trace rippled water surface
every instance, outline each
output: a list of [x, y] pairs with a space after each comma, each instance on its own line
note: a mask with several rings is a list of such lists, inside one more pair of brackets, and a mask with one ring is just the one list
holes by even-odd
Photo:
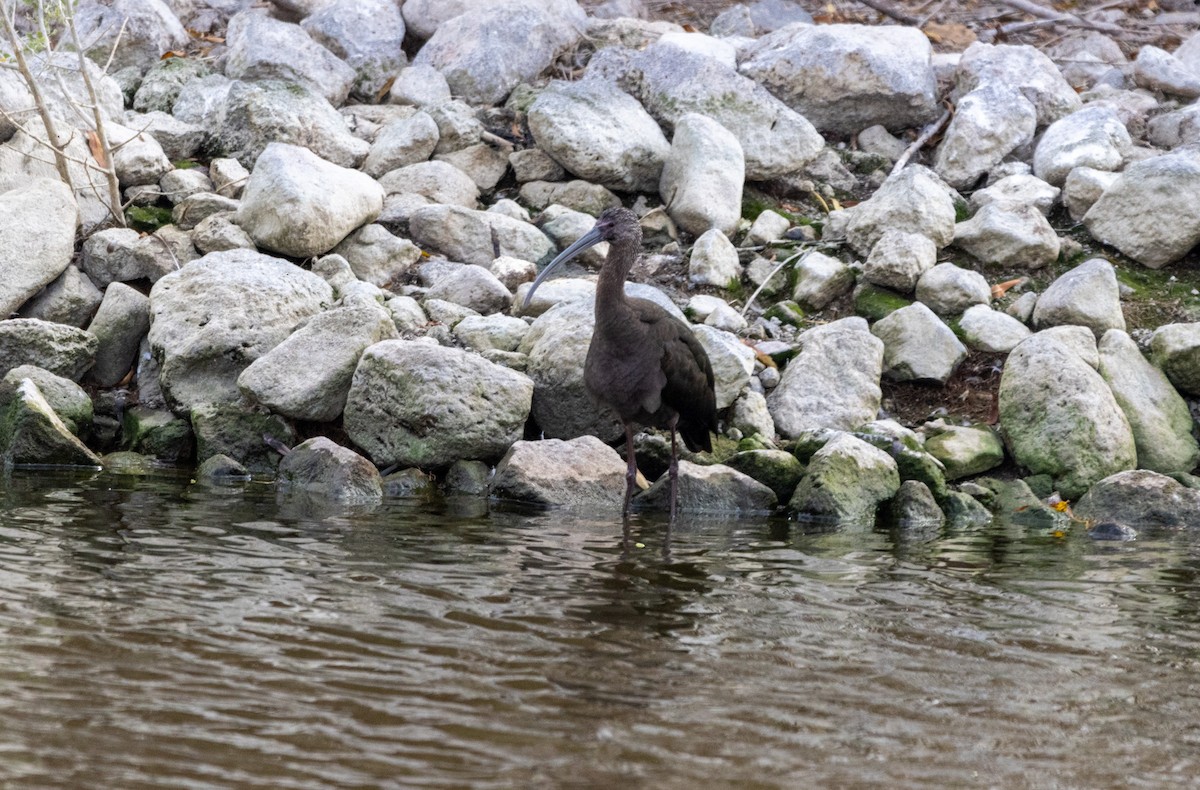
[[326, 509], [276, 498], [270, 486], [207, 489], [185, 481], [19, 472], [0, 486], [0, 784], [14, 787], [866, 787], [1185, 787], [1200, 777], [1200, 539], [1190, 534], [1146, 534], [1127, 544], [1094, 543], [1081, 533], [1058, 538], [1008, 525], [955, 534], [903, 535], [881, 531], [807, 533], [793, 522], [682, 519], [671, 531], [657, 518], [636, 517], [625, 540], [620, 522], [556, 513], [489, 512], [482, 502], [388, 503], [373, 509]]

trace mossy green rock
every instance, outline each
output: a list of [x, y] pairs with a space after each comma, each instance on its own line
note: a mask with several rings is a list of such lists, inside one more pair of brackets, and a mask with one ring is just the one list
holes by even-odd
[[805, 467], [795, 456], [782, 450], [758, 449], [736, 453], [723, 463], [765, 485], [773, 491], [780, 502], [788, 501], [804, 474]]
[[1005, 457], [1003, 443], [991, 429], [961, 426], [946, 426], [940, 432], [926, 439], [924, 449], [944, 465], [946, 480], [955, 480], [987, 471], [1002, 464]]
[[988, 525], [992, 518], [991, 513], [986, 507], [973, 497], [963, 492], [951, 491], [941, 503], [942, 508], [945, 514], [947, 525], [952, 528], [965, 528]]
[[848, 433], [839, 433], [812, 456], [807, 472], [790, 500], [790, 507], [800, 518], [845, 523], [873, 523], [879, 506], [896, 494], [900, 486], [899, 474], [895, 460], [885, 452]]
[[9, 371], [0, 382], [0, 411], [16, 396], [17, 387], [23, 379], [31, 379], [53, 410], [72, 434], [86, 439], [91, 431], [94, 419], [94, 407], [91, 399], [83, 388], [71, 380], [34, 365], [21, 365]]
[[805, 311], [795, 301], [789, 300], [784, 300], [774, 304], [765, 311], [764, 317], [768, 319], [774, 318], [785, 324], [796, 326], [800, 326], [805, 318]]
[[4, 465], [53, 465], [97, 467], [101, 465], [100, 458], [83, 444], [67, 427], [54, 411], [33, 381], [27, 378], [22, 380], [7, 407], [0, 416], [0, 452]]
[[206, 458], [218, 454], [228, 455], [243, 464], [252, 474], [273, 474], [282, 456], [263, 438], [268, 437], [289, 447], [296, 443], [296, 434], [292, 427], [279, 416], [244, 409], [236, 405], [220, 404], [206, 404], [192, 409], [191, 422], [196, 441], [197, 457]]
[[913, 301], [893, 291], [868, 283], [863, 283], [856, 288], [854, 294], [855, 313], [871, 322], [877, 321], [899, 309], [911, 305]]
[[192, 457], [195, 442], [190, 422], [166, 410], [158, 410], [136, 405], [124, 412], [122, 444], [126, 449], [152, 456], [160, 461], [179, 464], [189, 461]]

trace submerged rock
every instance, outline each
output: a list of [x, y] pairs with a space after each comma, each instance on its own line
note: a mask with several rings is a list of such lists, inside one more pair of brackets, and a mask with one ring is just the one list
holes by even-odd
[[[763, 513], [774, 509], [777, 503], [776, 495], [769, 487], [734, 469], [718, 464], [703, 466], [680, 459], [677, 482], [677, 510], [687, 513]], [[668, 474], [663, 474], [649, 489], [635, 498], [637, 507], [665, 510], [670, 506], [670, 483]]]
[[277, 472], [277, 481], [283, 491], [294, 489], [340, 502], [378, 501], [382, 495], [382, 481], [377, 469], [369, 460], [347, 448], [340, 446], [326, 437], [316, 437], [299, 444], [280, 461]]

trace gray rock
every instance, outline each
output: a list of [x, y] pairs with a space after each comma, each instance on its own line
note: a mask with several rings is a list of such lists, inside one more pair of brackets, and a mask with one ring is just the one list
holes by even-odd
[[[15, 189], [29, 189], [32, 181], [45, 179], [56, 182], [62, 182], [52, 160], [45, 156], [49, 139], [41, 120], [35, 117], [27, 120], [9, 141], [0, 145], [0, 193]], [[107, 204], [108, 186], [101, 172], [95, 168], [85, 168], [82, 163], [91, 158], [83, 134], [69, 136], [66, 146], [67, 168], [75, 188], [74, 198], [77, 205], [79, 232], [85, 236], [100, 227], [112, 223], [112, 214]]]
[[1092, 258], [1059, 276], [1038, 299], [1032, 318], [1034, 327], [1039, 329], [1061, 325], [1079, 325], [1089, 327], [1098, 338], [1110, 329], [1125, 330], [1125, 322], [1120, 303], [1119, 288], [1114, 267], [1104, 258]]
[[195, 441], [190, 422], [165, 409], [154, 409], [141, 405], [136, 405], [124, 410], [121, 428], [121, 447], [126, 450], [151, 457], [158, 461], [176, 464], [190, 464], [194, 453]]
[[1029, 45], [993, 45], [976, 42], [964, 51], [959, 62], [954, 99], [960, 98], [981, 85], [988, 84], [1008, 85], [1016, 88], [1037, 110], [1038, 126], [1045, 126], [1079, 109], [1082, 100], [1063, 77], [1057, 66], [1046, 55]]
[[435, 67], [424, 65], [411, 65], [400, 70], [389, 91], [388, 100], [391, 104], [410, 105], [424, 107], [441, 104], [451, 99], [451, 92], [445, 77]]
[[477, 265], [465, 265], [456, 268], [453, 272], [439, 279], [429, 290], [426, 295], [426, 299], [439, 299], [463, 306], [485, 315], [506, 311], [512, 302], [512, 294], [486, 267]]
[[396, 77], [407, 61], [402, 47], [406, 30], [399, 6], [392, 0], [333, 0], [324, 3], [313, 13], [302, 20], [301, 27], [318, 43], [340, 58], [354, 70], [355, 76], [350, 93], [363, 101], [374, 101], [390, 80]]
[[39, 320], [21, 318], [0, 320], [0, 375], [6, 374], [10, 369], [23, 365], [32, 364], [76, 382], [93, 363], [98, 345], [96, 337], [83, 329]]
[[982, 473], [1001, 465], [1005, 458], [1003, 443], [995, 432], [985, 427], [979, 427], [942, 424], [924, 442], [924, 449], [943, 465], [945, 479], [951, 481]]
[[340, 307], [315, 315], [283, 341], [249, 364], [237, 377], [237, 386], [245, 396], [288, 418], [321, 422], [333, 421], [342, 413], [355, 369], [364, 350], [375, 343], [399, 336], [389, 312], [381, 307]]
[[987, 304], [977, 304], [965, 309], [959, 322], [959, 327], [963, 341], [970, 349], [992, 353], [1008, 353], [1019, 343], [1031, 334], [1030, 329], [1018, 319], [1010, 315], [993, 310]]
[[711, 228], [718, 229], [728, 236], [736, 231], [741, 216], [742, 188], [745, 178], [745, 158], [737, 138], [717, 121], [702, 115], [690, 113], [677, 119], [669, 152], [662, 170], [658, 189], [672, 219], [685, 231], [698, 236]]
[[1063, 202], [1073, 220], [1081, 221], [1090, 209], [1105, 191], [1121, 176], [1117, 173], [1097, 170], [1080, 166], [1069, 173], [1064, 184], [1062, 192]]
[[1111, 521], [1138, 528], [1171, 527], [1193, 527], [1200, 522], [1200, 491], [1185, 487], [1174, 479], [1150, 470], [1131, 470], [1117, 473], [1095, 483], [1074, 507], [1076, 518]]
[[523, 184], [533, 181], [562, 181], [566, 176], [566, 170], [546, 152], [539, 148], [530, 148], [512, 152], [509, 156], [509, 162], [517, 182]]
[[725, 465], [765, 485], [775, 493], [778, 502], [785, 502], [789, 500], [803, 476], [805, 471], [804, 465], [791, 453], [780, 450], [754, 450], [739, 452], [725, 461]]
[[766, 398], [778, 432], [782, 437], [793, 438], [807, 432], [828, 428], [852, 430], [875, 418], [881, 402], [880, 382], [884, 350], [883, 342], [872, 335], [864, 319], [854, 317], [839, 320], [807, 330], [800, 336], [801, 350], [785, 367], [780, 383]]
[[20, 384], [27, 379], [32, 381], [53, 412], [57, 415], [72, 434], [86, 438], [91, 432], [94, 416], [94, 408], [91, 398], [83, 388], [73, 381], [37, 366], [27, 364], [12, 368], [0, 380], [0, 415], [4, 412], [16, 396]]
[[535, 384], [526, 376], [472, 354], [419, 341], [386, 340], [365, 350], [353, 379], [344, 414], [346, 434], [377, 463], [433, 468], [446, 466], [459, 459], [485, 460], [499, 457], [521, 438]]
[[492, 469], [488, 464], [478, 461], [455, 461], [447, 471], [444, 478], [444, 486], [448, 493], [459, 495], [478, 496], [488, 494]]
[[[206, 173], [201, 169], [188, 169], [172, 170], [163, 174], [159, 180], [160, 194], [176, 206], [191, 197], [198, 194], [214, 194], [214, 185]], [[219, 196], [222, 201], [226, 201], [219, 210], [228, 210], [232, 207], [236, 207], [231, 198]]]
[[[408, 30], [418, 39], [429, 39], [445, 22], [464, 14], [473, 15], [490, 8], [497, 7], [503, 8], [510, 4], [509, 0], [499, 3], [494, 0], [408, 0], [402, 10]], [[575, 0], [538, 0], [538, 5], [548, 12], [583, 23], [585, 19], [582, 11]]]
[[191, 230], [201, 221], [218, 214], [234, 215], [241, 205], [240, 201], [218, 195], [214, 192], [198, 192], [178, 201], [172, 213], [172, 220], [176, 227], [182, 230]]
[[936, 83], [930, 61], [931, 46], [927, 37], [914, 28], [896, 26], [820, 25], [797, 23], [773, 32], [744, 48], [740, 54], [740, 72], [759, 82], [822, 131], [848, 135], [877, 123], [898, 130], [928, 123], [937, 116]]
[[1060, 251], [1061, 241], [1044, 215], [1035, 206], [1010, 203], [991, 203], [981, 207], [975, 215], [955, 226], [954, 244], [981, 261], [1032, 270], [1040, 268], [1056, 260]]
[[482, 141], [483, 125], [470, 105], [458, 100], [452, 100], [440, 104], [426, 107], [425, 110], [437, 124], [439, 135], [435, 153], [443, 154], [459, 150]]
[[981, 175], [992, 171], [1009, 153], [1032, 142], [1037, 125], [1037, 109], [1016, 88], [1005, 83], [987, 82], [965, 94], [959, 101], [953, 118], [947, 127], [935, 158], [933, 169], [953, 187], [960, 189], [972, 187]]
[[517, 441], [498, 464], [490, 488], [492, 497], [540, 505], [615, 511], [622, 508], [626, 483], [626, 464], [617, 452], [594, 436], [582, 436], [569, 440]]
[[1200, 76], [1181, 61], [1161, 48], [1147, 44], [1140, 47], [1133, 65], [1133, 80], [1140, 87], [1190, 99], [1200, 98]]
[[421, 195], [438, 204], [458, 205], [474, 210], [478, 204], [479, 189], [469, 175], [443, 160], [416, 163], [398, 168], [383, 175], [378, 181], [387, 194], [410, 193]]
[[142, 73], [157, 63], [165, 52], [186, 47], [189, 42], [188, 34], [169, 6], [160, 0], [85, 0], [77, 5], [73, 17], [76, 30], [81, 40], [88, 42], [88, 54], [99, 63], [108, 63], [111, 71], [132, 68]]
[[211, 65], [201, 59], [185, 58], [169, 58], [161, 59], [156, 55], [155, 61], [144, 74], [133, 99], [132, 108], [141, 113], [161, 112], [169, 114], [183, 87], [188, 82], [208, 76], [212, 73]]
[[1131, 155], [1133, 143], [1127, 129], [1113, 108], [1105, 106], [1089, 106], [1062, 118], [1050, 125], [1041, 136], [1034, 155], [1033, 164], [1035, 175], [1054, 186], [1062, 186], [1071, 170], [1080, 166], [1109, 171], [1119, 170]]
[[515, 292], [520, 285], [531, 282], [537, 275], [537, 267], [535, 263], [506, 256], [499, 256], [490, 264], [489, 269], [511, 292]]
[[244, 368], [288, 337], [298, 323], [326, 308], [332, 300], [332, 289], [320, 277], [282, 260], [248, 250], [214, 252], [159, 280], [151, 290], [151, 326], [149, 337], [153, 354], [162, 364], [160, 379], [165, 394], [173, 405], [189, 408], [201, 403], [224, 402], [238, 399], [237, 379]]
[[298, 491], [343, 503], [373, 502], [382, 499], [383, 485], [379, 472], [369, 460], [347, 448], [341, 446], [325, 437], [314, 437], [293, 448], [279, 463], [276, 480], [283, 492]]
[[[219, 101], [217, 118], [183, 119], [214, 129], [215, 144], [222, 152], [251, 168], [261, 153], [272, 143], [302, 145], [329, 162], [346, 167], [356, 167], [368, 153], [370, 144], [350, 134], [342, 115], [320, 94], [302, 85], [281, 80], [262, 80], [254, 82], [233, 82]], [[180, 115], [177, 102], [176, 116]]]
[[991, 290], [985, 278], [979, 273], [958, 267], [950, 263], [943, 263], [935, 266], [920, 277], [916, 290], [916, 298], [940, 315], [953, 315], [964, 312], [969, 307], [976, 304], [989, 304], [991, 299]]
[[940, 320], [936, 314], [922, 303], [918, 302], [897, 310], [876, 322], [870, 331], [884, 343], [883, 375], [898, 381], [933, 381], [944, 384], [966, 357], [967, 350], [947, 325]]
[[103, 298], [102, 292], [76, 266], [68, 266], [61, 275], [37, 296], [25, 303], [18, 317], [31, 318], [83, 328], [91, 319]]
[[[617, 415], [609, 407], [596, 404], [586, 390], [583, 379], [584, 363], [594, 327], [594, 300], [585, 298], [559, 303], [542, 313], [533, 323], [518, 350], [528, 356], [527, 373], [535, 385], [532, 400], [532, 415], [545, 436], [551, 438], [571, 438], [587, 434], [597, 436], [604, 441], [613, 441], [622, 435], [623, 430]], [[538, 293], [554, 283], [550, 280]]]
[[672, 127], [687, 113], [697, 113], [712, 118], [734, 134], [745, 155], [745, 177], [750, 180], [766, 180], [793, 174], [818, 155], [824, 146], [824, 141], [805, 117], [794, 111], [756, 82], [715, 60], [668, 44], [650, 46], [633, 57], [621, 82], [662, 125]]
[[1155, 330], [1151, 338], [1150, 347], [1154, 364], [1161, 368], [1173, 385], [1188, 395], [1200, 395], [1200, 323], [1175, 323], [1161, 326]]
[[729, 288], [731, 284], [740, 283], [742, 272], [737, 250], [721, 229], [714, 227], [701, 233], [693, 245], [688, 266], [688, 278], [691, 283], [715, 286], [721, 288]]
[[717, 408], [723, 409], [731, 405], [749, 383], [754, 366], [754, 352], [735, 335], [708, 325], [691, 326], [693, 333], [704, 348], [712, 365], [714, 374], [714, 385]]
[[999, 179], [987, 187], [972, 193], [970, 200], [971, 209], [976, 212], [984, 206], [989, 204], [1018, 205], [1031, 205], [1044, 215], [1048, 215], [1058, 200], [1061, 190], [1030, 174], [1015, 174]]
[[1050, 474], [1059, 493], [1068, 500], [1081, 496], [1089, 486], [1109, 475], [1136, 466], [1136, 449], [1130, 424], [1101, 375], [1060, 339], [1045, 332], [1034, 335], [1017, 346], [1009, 356], [1002, 374], [999, 392], [1000, 419], [1013, 460], [1034, 474]]
[[1149, 120], [1146, 137], [1150, 144], [1160, 148], [1171, 149], [1190, 143], [1200, 142], [1200, 106], [1194, 103], [1174, 111], [1161, 114]]
[[[124, 99], [121, 87], [114, 79], [103, 72], [102, 67], [91, 59], [80, 59], [76, 53], [65, 47], [45, 49], [27, 56], [27, 61], [33, 74], [38, 78], [42, 98], [52, 113], [60, 119], [69, 119], [80, 128], [94, 129], [93, 111], [99, 112], [105, 122], [120, 123], [124, 110]], [[81, 67], [86, 69], [95, 95], [94, 99], [82, 76]]]
[[275, 19], [255, 10], [238, 13], [230, 21], [226, 32], [227, 56], [224, 74], [235, 80], [283, 80], [304, 86], [314, 91], [335, 106], [344, 103], [356, 78], [355, 70], [331, 51], [315, 41], [300, 26]]
[[788, 506], [802, 519], [851, 523], [873, 524], [878, 507], [899, 492], [900, 480], [895, 460], [885, 452], [850, 434], [839, 432], [812, 456], [805, 475], [792, 496]]
[[408, 273], [421, 257], [421, 250], [409, 240], [397, 237], [381, 225], [372, 223], [363, 226], [349, 235], [333, 249], [333, 253], [344, 257], [357, 278], [380, 287], [386, 287]]
[[240, 404], [222, 404], [206, 403], [191, 409], [190, 418], [196, 442], [197, 457], [206, 459], [216, 455], [225, 455], [234, 459], [254, 474], [273, 474], [282, 458], [275, 448], [280, 444], [290, 448], [298, 440], [294, 430], [282, 417], [248, 409]]
[[122, 188], [159, 183], [161, 176], [174, 168], [158, 141], [148, 134], [117, 124], [107, 124], [106, 129], [110, 145], [113, 146], [112, 159], [113, 166]]
[[128, 228], [108, 229], [92, 234], [82, 246], [81, 268], [98, 288], [105, 288], [112, 282], [123, 282], [146, 279], [153, 283], [198, 257], [190, 242], [167, 231], [170, 226], [163, 226], [157, 233], [143, 236]]
[[[504, 3], [488, 3], [472, 11], [449, 19], [439, 26], [414, 58], [414, 65], [427, 65], [438, 69], [446, 78], [453, 93], [466, 101], [481, 104], [499, 103], [520, 83], [530, 81], [552, 65], [557, 57], [578, 40], [584, 25], [583, 12], [576, 6], [565, 14], [537, 0], [512, 0]], [[406, 9], [406, 21], [412, 20]]]
[[195, 226], [192, 235], [192, 242], [201, 254], [234, 249], [257, 249], [252, 238], [238, 225], [233, 222], [234, 213], [210, 215]]
[[382, 210], [383, 190], [374, 180], [359, 172], [340, 167], [322, 159], [307, 149], [282, 143], [271, 143], [257, 159], [238, 210], [237, 221], [260, 247], [296, 257], [308, 257], [329, 251], [356, 228], [374, 220]]
[[384, 305], [391, 315], [392, 319], [398, 330], [404, 333], [410, 333], [415, 332], [429, 323], [429, 319], [420, 305], [414, 298], [406, 296], [394, 296], [386, 301]]
[[935, 527], [939, 528], [945, 524], [946, 517], [928, 487], [924, 483], [914, 480], [903, 480], [888, 509], [890, 520], [897, 526], [904, 528], [919, 527]]
[[237, 460], [221, 453], [208, 458], [197, 467], [195, 474], [197, 480], [208, 484], [238, 481], [248, 481], [251, 477], [250, 472]]
[[198, 126], [182, 121], [163, 111], [154, 111], [143, 115], [131, 112], [126, 115], [126, 126], [143, 132], [158, 143], [168, 162], [177, 162], [198, 157], [207, 136], [206, 130]]
[[539, 93], [528, 112], [528, 122], [537, 144], [568, 171], [580, 178], [622, 191], [651, 191], [657, 188], [670, 147], [658, 124], [636, 100], [610, 83], [598, 79], [574, 82], [554, 81]]
[[798, 261], [795, 267], [796, 275], [796, 283], [792, 296], [793, 300], [808, 309], [819, 310], [849, 291], [854, 284], [854, 272], [849, 266], [837, 259], [813, 250]]
[[70, 188], [58, 180], [37, 178], [0, 194], [0, 318], [6, 317], [65, 272], [70, 263], [74, 249], [74, 239], [79, 217], [79, 211]]
[[[441, 325], [452, 330], [460, 322], [471, 316], [479, 316], [478, 312], [468, 307], [451, 302], [439, 299], [426, 298], [423, 303], [424, 309], [428, 316], [431, 323], [435, 325]], [[439, 336], [438, 341], [446, 345], [451, 345]]]
[[436, 204], [414, 210], [410, 218], [410, 233], [413, 240], [423, 248], [440, 251], [450, 259], [487, 266], [500, 254], [535, 262], [539, 262], [553, 255], [555, 248], [549, 238], [534, 226], [497, 213], [473, 210], [459, 206]]
[[925, 236], [933, 241], [939, 249], [953, 241], [955, 230], [955, 205], [947, 189], [926, 167], [911, 166], [888, 178], [872, 197], [851, 209], [846, 226], [846, 238], [859, 254], [866, 256], [882, 236], [889, 230], [898, 229]]
[[489, 192], [495, 189], [508, 170], [508, 156], [506, 151], [493, 147], [487, 143], [481, 142], [452, 152], [436, 154], [436, 160], [449, 163], [468, 175], [480, 191]]
[[1080, 30], [1070, 32], [1059, 41], [1047, 49], [1047, 54], [1059, 65], [1065, 79], [1077, 90], [1085, 90], [1094, 86], [1115, 67], [1127, 65], [1127, 60], [1119, 44], [1110, 37], [1095, 31]]
[[103, 299], [95, 316], [87, 328], [98, 340], [95, 364], [90, 373], [91, 378], [101, 387], [112, 387], [119, 383], [130, 370], [135, 361], [141, 343], [149, 328], [150, 311], [148, 298], [138, 291], [122, 283], [112, 283], [106, 288]]
[[900, 230], [887, 230], [872, 247], [863, 268], [863, 278], [868, 282], [903, 293], [912, 293], [921, 275], [936, 265], [937, 248], [933, 241], [925, 236]]
[[1114, 329], [1105, 332], [1099, 345], [1100, 372], [1128, 419], [1133, 432], [1139, 468], [1148, 469], [1166, 474], [1190, 472], [1200, 460], [1200, 447], [1192, 433], [1193, 421], [1187, 405], [1160, 369], [1151, 364], [1143, 357], [1136, 343], [1123, 331]]
[[488, 350], [516, 351], [529, 330], [529, 325], [523, 319], [502, 315], [465, 317], [454, 326], [453, 331], [454, 336], [467, 347], [480, 352]]
[[736, 68], [738, 49], [731, 43], [711, 35], [697, 32], [688, 32], [681, 30], [670, 30], [663, 33], [658, 39], [658, 43], [678, 47], [713, 59], [730, 68]]
[[395, 119], [385, 124], [378, 132], [363, 165], [364, 172], [377, 178], [392, 170], [428, 160], [437, 146], [439, 134], [437, 125], [427, 112], [416, 112], [411, 117]]
[[[596, 218], [588, 214], [556, 205], [546, 207], [539, 219], [540, 228], [555, 244], [559, 248], [564, 250], [591, 230], [595, 224]], [[598, 269], [604, 262], [610, 246], [607, 242], [600, 242], [578, 254], [574, 259], [589, 267]]]
[[[728, 419], [728, 424], [746, 436], [758, 435], [766, 439], [773, 440], [776, 435], [775, 427], [764, 394], [747, 388], [734, 400]], [[778, 371], [771, 367], [777, 376]], [[780, 500], [787, 499], [783, 495]]]
[[[738, 471], [720, 464], [703, 466], [681, 459], [678, 467], [677, 490], [677, 508], [682, 513], [764, 513], [773, 510], [777, 504], [777, 497], [769, 487]], [[633, 500], [639, 508], [669, 509], [670, 487], [668, 475], [664, 474], [646, 491]]]
[[622, 205], [621, 199], [605, 187], [578, 180], [558, 183], [534, 181], [523, 184], [519, 191], [520, 201], [535, 210], [540, 210], [552, 204], [557, 204], [598, 217], [605, 209]]
[[1190, 149], [1181, 150], [1131, 164], [1113, 181], [1082, 219], [1094, 239], [1118, 249], [1147, 267], [1158, 268], [1181, 258], [1200, 241], [1200, 217], [1189, 209], [1200, 197], [1200, 154]]
[[745, 241], [749, 245], [760, 245], [781, 239], [791, 226], [791, 220], [784, 216], [769, 209], [765, 209], [756, 218], [747, 232]]
[[32, 379], [24, 378], [17, 386], [0, 420], [0, 460], [5, 465], [31, 465], [100, 466], [100, 459], [75, 436], [55, 413]]

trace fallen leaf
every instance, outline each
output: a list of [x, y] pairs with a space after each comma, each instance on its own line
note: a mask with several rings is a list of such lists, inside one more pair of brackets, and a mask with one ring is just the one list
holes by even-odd
[[958, 23], [942, 23], [931, 21], [924, 26], [923, 31], [932, 43], [943, 45], [947, 48], [956, 51], [965, 49], [977, 40], [977, 36], [970, 28]]
[[108, 161], [98, 135], [94, 130], [87, 130], [86, 133], [89, 149], [93, 157], [103, 169], [108, 167]]
[[1013, 279], [996, 284], [991, 287], [991, 295], [993, 299], [998, 299], [1003, 297], [1011, 288], [1025, 284], [1029, 279], [1025, 277]]

